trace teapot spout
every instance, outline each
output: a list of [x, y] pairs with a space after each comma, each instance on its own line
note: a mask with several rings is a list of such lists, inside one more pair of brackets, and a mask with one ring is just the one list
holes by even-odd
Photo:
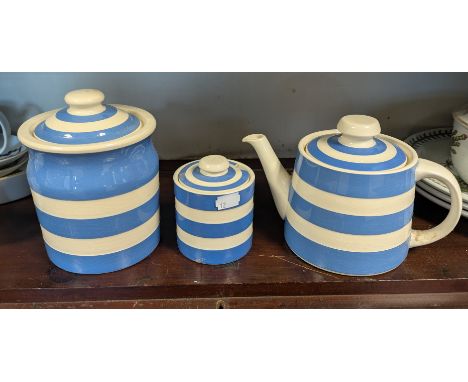
[[252, 134], [243, 138], [243, 142], [251, 144], [255, 150], [260, 160], [268, 181], [276, 207], [281, 218], [284, 219], [288, 208], [288, 195], [291, 182], [291, 177], [282, 165], [273, 150], [266, 136], [262, 134]]

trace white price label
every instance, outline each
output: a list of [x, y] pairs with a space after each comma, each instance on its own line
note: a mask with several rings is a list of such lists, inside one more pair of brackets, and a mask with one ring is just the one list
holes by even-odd
[[238, 206], [240, 202], [240, 195], [237, 191], [236, 193], [229, 194], [221, 196], [216, 199], [216, 206], [218, 210], [222, 210]]

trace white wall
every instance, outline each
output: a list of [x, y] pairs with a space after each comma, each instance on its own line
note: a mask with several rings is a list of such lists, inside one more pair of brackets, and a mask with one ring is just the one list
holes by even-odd
[[346, 114], [368, 114], [379, 118], [384, 133], [403, 138], [413, 132], [427, 128], [451, 125], [451, 109], [468, 102], [468, 74], [446, 73], [403, 73], [397, 74], [359, 73], [75, 73], [0, 73], [0, 108], [10, 119], [15, 129], [24, 119], [40, 112], [64, 106], [63, 97], [67, 91], [78, 88], [93, 87], [105, 91], [108, 103], [121, 103], [145, 108], [156, 116], [158, 124], [154, 139], [159, 153], [162, 159], [199, 157], [208, 153], [221, 153], [231, 157], [254, 157], [251, 147], [241, 143], [241, 138], [248, 133], [261, 132], [266, 133], [281, 157], [294, 157], [298, 140], [307, 133], [318, 130], [334, 128], [339, 118]]

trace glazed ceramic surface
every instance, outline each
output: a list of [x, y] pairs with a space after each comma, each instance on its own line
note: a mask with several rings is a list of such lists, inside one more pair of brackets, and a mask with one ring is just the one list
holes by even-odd
[[[409, 248], [431, 243], [447, 235], [458, 222], [462, 208], [460, 188], [452, 174], [440, 165], [423, 159], [418, 160], [416, 152], [408, 145], [391, 137], [380, 134], [380, 125], [375, 118], [364, 116], [346, 116], [341, 119], [336, 130], [323, 131], [306, 136], [299, 143], [298, 152], [292, 177], [282, 167], [265, 137], [261, 134], [254, 134], [244, 138], [244, 142], [250, 143], [258, 153], [268, 179], [279, 213], [285, 220], [285, 240], [294, 253], [307, 262], [319, 268], [340, 274], [353, 275], [370, 275], [384, 273], [400, 265], [406, 257]], [[427, 231], [416, 231], [411, 229], [411, 223], [416, 180], [431, 176], [443, 182], [449, 189], [454, 200], [449, 215], [439, 226]]]
[[179, 168], [174, 175], [174, 182], [178, 246], [181, 253], [195, 262], [214, 265], [229, 263], [239, 259], [247, 254], [252, 244], [253, 198], [255, 177], [253, 171], [242, 163], [230, 160], [218, 155], [212, 155], [189, 163]]
[[453, 126], [451, 148], [450, 152], [453, 165], [460, 176], [464, 181], [468, 183], [468, 106], [467, 106], [453, 113]]
[[114, 271], [133, 265], [147, 256], [155, 249], [159, 241], [159, 165], [158, 156], [150, 138], [156, 124], [154, 118], [144, 110], [122, 105], [103, 105], [104, 95], [96, 90], [79, 90], [68, 93], [65, 98], [68, 107], [39, 115], [24, 123], [18, 133], [20, 140], [29, 147], [28, 179], [48, 254], [52, 262], [70, 272], [96, 274]]

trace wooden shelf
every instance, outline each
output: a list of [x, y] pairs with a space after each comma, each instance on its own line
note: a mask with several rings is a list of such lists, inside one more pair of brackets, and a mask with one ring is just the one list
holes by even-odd
[[[303, 262], [288, 249], [283, 238], [283, 223], [277, 214], [263, 173], [257, 161], [246, 161], [256, 172], [254, 243], [251, 252], [238, 262], [221, 266], [207, 266], [192, 262], [177, 252], [176, 241], [172, 173], [182, 162], [164, 160], [161, 164], [161, 243], [153, 254], [137, 265], [115, 273], [93, 276], [68, 273], [52, 265], [47, 258], [31, 198], [26, 198], [0, 207], [0, 307], [171, 307], [266, 308], [289, 307], [468, 307], [468, 221], [462, 218], [455, 231], [443, 240], [428, 246], [412, 249], [406, 261], [394, 271], [375, 277], [344, 277], [321, 271]], [[441, 221], [447, 211], [418, 195], [415, 206], [414, 228], [428, 228]], [[287, 160], [286, 164], [291, 166], [293, 161]]]

